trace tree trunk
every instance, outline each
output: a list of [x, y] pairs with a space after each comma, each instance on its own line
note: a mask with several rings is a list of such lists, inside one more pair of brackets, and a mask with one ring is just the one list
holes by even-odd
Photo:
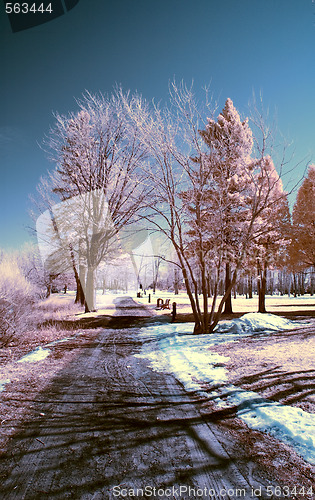
[[201, 279], [201, 290], [203, 298], [203, 310], [202, 325], [204, 332], [208, 332], [208, 323], [209, 319], [208, 312], [208, 295], [207, 276], [206, 267], [203, 254], [200, 255]]
[[76, 281], [77, 291], [76, 296], [75, 303], [80, 303], [81, 305], [85, 305], [85, 295], [83, 287], [80, 279], [78, 277]]
[[217, 311], [215, 315], [214, 320], [210, 325], [209, 329], [209, 333], [212, 333], [218, 323], [222, 313], [223, 307], [226, 301], [228, 296], [236, 282], [237, 278], [237, 274], [239, 270], [240, 265], [242, 261], [240, 259], [233, 273], [233, 276], [228, 289], [227, 290], [221, 300]]
[[281, 275], [281, 283], [279, 277], [278, 283], [278, 287], [279, 295], [282, 296], [286, 294], [287, 292], [287, 287], [286, 289], [287, 281], [287, 274], [285, 270], [282, 270], [279, 274], [280, 277]]
[[270, 295], [272, 296], [274, 292], [274, 273], [272, 270], [270, 273], [269, 283], [269, 287]]
[[178, 275], [178, 270], [176, 267], [174, 270], [174, 294], [177, 295], [179, 294], [179, 289], [178, 284], [179, 280]]
[[299, 286], [300, 290], [300, 293], [303, 297], [305, 293], [305, 287], [304, 283], [305, 279], [304, 272], [300, 272], [299, 274], [300, 288]]
[[209, 274], [207, 277], [207, 293], [209, 299], [211, 296], [211, 279]]
[[297, 286], [296, 273], [293, 273], [293, 289], [294, 297], [297, 297]]
[[288, 295], [289, 299], [291, 295], [291, 281], [292, 277], [291, 273], [288, 273], [287, 282]]
[[159, 275], [159, 270], [161, 262], [161, 260], [158, 256], [158, 258], [154, 259], [153, 268], [153, 294], [155, 294], [157, 286]]
[[86, 297], [85, 306], [85, 312], [91, 312], [96, 310], [96, 299], [95, 278], [95, 269], [91, 267], [88, 267], [87, 272], [86, 288], [85, 293], [85, 299]]
[[69, 244], [69, 248], [70, 252], [72, 266], [74, 273], [76, 284], [76, 294], [75, 303], [79, 303], [84, 306], [85, 301], [85, 297], [84, 292], [81, 281], [79, 275], [77, 271], [77, 267], [75, 261], [75, 259], [73, 249], [71, 244]]
[[252, 299], [253, 297], [253, 283], [252, 274], [250, 273], [248, 277], [248, 295], [249, 299]]
[[[232, 293], [231, 295], [232, 290], [231, 289], [226, 300], [225, 305], [224, 314], [232, 314]], [[229, 288], [231, 283], [230, 264], [231, 263], [227, 262], [225, 268], [226, 266], [225, 283], [225, 293]]]
[[78, 301], [81, 305], [85, 305], [85, 296], [86, 292], [85, 288], [86, 284], [86, 270], [84, 266], [80, 265], [77, 286]]
[[204, 333], [203, 331], [202, 333], [201, 320], [201, 316], [198, 309], [197, 305], [198, 305], [195, 300], [191, 289], [186, 271], [186, 270], [182, 269], [185, 284], [187, 293], [189, 297], [194, 317], [195, 324], [194, 329], [194, 334]]
[[213, 323], [215, 315], [215, 310], [216, 302], [218, 294], [219, 283], [220, 279], [220, 263], [217, 267], [216, 272], [216, 276], [214, 279], [214, 284], [212, 292], [212, 303], [210, 312], [209, 323], [211, 325]]
[[266, 291], [267, 275], [267, 266], [265, 262], [264, 264], [264, 268], [260, 273], [258, 281], [258, 312], [262, 313], [266, 313], [265, 300]]

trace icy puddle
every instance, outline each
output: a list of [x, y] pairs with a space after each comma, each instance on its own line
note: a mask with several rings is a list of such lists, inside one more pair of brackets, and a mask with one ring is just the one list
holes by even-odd
[[[194, 323], [184, 324], [164, 324], [143, 328], [140, 334], [145, 342], [140, 353], [135, 356], [148, 360], [153, 370], [173, 374], [185, 387], [187, 391], [196, 392], [202, 396], [210, 398], [220, 407], [238, 406], [237, 416], [243, 420], [249, 427], [269, 433], [278, 439], [292, 446], [308, 462], [315, 464], [315, 415], [307, 413], [299, 408], [279, 404], [262, 398], [256, 392], [249, 392], [227, 383], [228, 379], [225, 364], [229, 358], [209, 351], [209, 347], [221, 343], [230, 342], [244, 336], [262, 333], [267, 334], [273, 331], [288, 330], [300, 326], [295, 323], [280, 317], [270, 314], [249, 313], [235, 320], [220, 323], [213, 334], [201, 336], [192, 335]], [[201, 383], [208, 383], [213, 388], [207, 391], [202, 390]]]

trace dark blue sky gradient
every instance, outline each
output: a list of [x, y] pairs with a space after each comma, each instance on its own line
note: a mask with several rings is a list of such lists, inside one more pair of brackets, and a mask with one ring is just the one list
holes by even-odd
[[[248, 101], [254, 89], [257, 95], [262, 90], [265, 105], [277, 110], [277, 124], [284, 136], [293, 141], [296, 152], [295, 160], [314, 158], [315, 142], [315, 4], [310, 0], [158, 0], [80, 0], [77, 6], [63, 16], [43, 25], [13, 34], [2, 4], [0, 25], [1, 35], [1, 61], [0, 166], [1, 170], [0, 193], [0, 247], [17, 247], [30, 238], [24, 227], [31, 224], [27, 214], [29, 193], [34, 193], [39, 179], [51, 166], [38, 144], [54, 122], [52, 111], [66, 113], [76, 109], [75, 99], [86, 89], [92, 92], [110, 92], [117, 81], [126, 89], [137, 90], [149, 99], [164, 100], [167, 96], [169, 79], [184, 80], [189, 84], [193, 79], [196, 91], [211, 81], [211, 89], [222, 108], [227, 97], [231, 98], [239, 111], [246, 115]], [[298, 177], [307, 165], [304, 160], [294, 175]]]

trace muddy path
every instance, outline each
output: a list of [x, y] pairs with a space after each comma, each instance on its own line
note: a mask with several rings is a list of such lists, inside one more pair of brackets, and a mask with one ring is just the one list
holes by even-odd
[[[216, 423], [207, 421], [199, 411], [199, 403], [192, 401], [179, 383], [171, 376], [153, 372], [145, 361], [135, 357], [143, 342], [137, 334], [134, 317], [138, 315], [142, 325], [153, 320], [146, 309], [127, 298], [116, 299], [117, 315], [93, 342], [87, 345], [56, 377], [47, 389], [35, 400], [33, 414], [12, 438], [8, 448], [0, 459], [0, 499], [7, 500], [67, 499], [158, 498], [181, 498], [186, 500], [199, 497], [201, 489], [205, 492], [204, 498], [254, 498], [252, 487], [258, 488], [265, 483], [259, 472], [249, 480], [240, 473], [235, 443], [230, 443]], [[233, 448], [233, 455], [228, 451]]]

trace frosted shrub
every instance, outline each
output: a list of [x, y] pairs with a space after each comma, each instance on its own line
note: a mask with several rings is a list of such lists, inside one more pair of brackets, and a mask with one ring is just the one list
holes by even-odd
[[5, 345], [13, 338], [20, 335], [30, 323], [34, 301], [36, 296], [36, 288], [26, 279], [16, 261], [5, 256], [0, 263], [0, 344]]

